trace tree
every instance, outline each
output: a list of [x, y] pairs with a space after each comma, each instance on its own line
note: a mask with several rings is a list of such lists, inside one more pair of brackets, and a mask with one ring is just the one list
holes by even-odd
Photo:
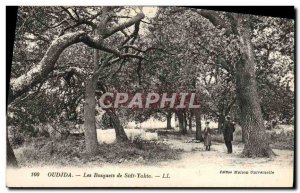
[[183, 135], [187, 134], [187, 127], [186, 116], [186, 112], [182, 110], [183, 111], [177, 111], [176, 114], [178, 118], [179, 126], [179, 130]]
[[167, 125], [166, 129], [169, 130], [173, 129], [172, 128], [171, 123], [172, 116], [172, 113], [173, 112], [169, 111], [167, 113], [166, 119], [167, 117]]
[[[236, 111], [235, 107], [239, 105], [239, 121], [246, 134], [246, 143], [243, 154], [249, 157], [272, 155], [262, 119], [271, 120], [275, 117], [286, 122], [293, 122], [293, 90], [291, 84], [293, 80], [293, 22], [279, 19], [265, 18], [206, 10], [171, 7], [161, 7], [154, 18], [145, 21], [145, 15], [140, 11], [131, 7], [21, 7], [18, 16], [16, 38], [8, 103], [12, 112], [16, 112], [18, 119], [22, 117], [18, 107], [26, 106], [26, 112], [23, 116], [32, 116], [31, 124], [45, 121], [42, 116], [38, 117], [38, 110], [34, 107], [32, 93], [39, 93], [40, 99], [35, 101], [39, 104], [45, 99], [43, 106], [50, 109], [45, 115], [55, 119], [55, 115], [65, 111], [69, 119], [78, 119], [76, 108], [84, 103], [86, 148], [89, 155], [97, 154], [97, 143], [95, 121], [96, 97], [100, 97], [107, 89], [130, 92], [196, 92], [202, 108], [189, 112], [185, 109], [150, 109], [139, 111], [104, 109], [111, 119], [118, 141], [127, 141], [122, 123], [124, 119], [142, 122], [151, 117], [167, 120], [167, 129], [171, 128], [171, 113], [177, 114], [182, 134], [187, 133], [187, 116], [194, 113], [196, 124], [196, 139], [201, 140], [201, 114], [219, 120], [219, 128], [222, 124], [225, 116]], [[8, 163], [15, 165], [15, 159], [12, 149], [8, 142]], [[49, 107], [51, 103], [58, 104], [56, 110]], [[72, 56], [76, 64], [69, 61]], [[138, 34], [142, 25], [143, 33]], [[291, 42], [287, 46], [284, 42]], [[51, 87], [51, 93], [47, 91]]]
[[201, 128], [201, 114], [200, 109], [196, 109], [194, 113], [195, 114], [196, 126], [196, 140], [204, 141], [202, 140], [204, 140], [202, 135]]
[[241, 54], [241, 58], [240, 62], [236, 66], [236, 78], [237, 96], [239, 104], [241, 115], [241, 120], [240, 122], [242, 127], [245, 131], [246, 138], [245, 141], [245, 146], [243, 151], [243, 155], [250, 157], [268, 157], [274, 154], [273, 153], [269, 145], [269, 140], [266, 133], [261, 110], [257, 88], [255, 72], [255, 61], [250, 36], [251, 34], [249, 16], [243, 15], [236, 15], [237, 28], [236, 29], [238, 33], [239, 37], [239, 42]]
[[[211, 39], [212, 36], [216, 36], [210, 44], [206, 44], [207, 49], [200, 45], [200, 50], [208, 50], [214, 52], [207, 52], [216, 58], [213, 65], [218, 66], [233, 75], [231, 78], [235, 82], [236, 92], [236, 96], [241, 113], [240, 122], [244, 131], [246, 131], [246, 144], [243, 153], [245, 156], [252, 157], [260, 156], [258, 157], [270, 156], [273, 154], [269, 146], [269, 140], [267, 139], [260, 104], [260, 98], [257, 91], [257, 87], [255, 70], [256, 66], [255, 58], [251, 40], [252, 29], [250, 23], [255, 21], [250, 22], [248, 17], [241, 14], [236, 14], [219, 12], [207, 10], [197, 10], [193, 9], [189, 10], [185, 8], [174, 8], [172, 9], [166, 8], [171, 14], [167, 17], [176, 17], [179, 21], [177, 15], [186, 16], [192, 11], [203, 17], [214, 26], [215, 30], [209, 27], [210, 31], [207, 37]], [[199, 30], [203, 25], [207, 27], [203, 19], [196, 20], [193, 16], [189, 16], [189, 22], [183, 22], [190, 24], [194, 31], [190, 30], [189, 36], [186, 36], [182, 33], [181, 39], [188, 43], [191, 34], [200, 34], [200, 40], [204, 41], [206, 37]], [[260, 144], [258, 148], [254, 148], [253, 144]], [[218, 33], [221, 35], [220, 38], [216, 38]], [[199, 24], [194, 24], [195, 19]], [[187, 44], [191, 47], [194, 44]], [[178, 25], [176, 29], [180, 29]], [[225, 50], [221, 48], [226, 48]]]
[[[53, 40], [51, 44], [42, 58], [36, 65], [33, 65], [31, 69], [18, 77], [11, 79], [8, 100], [8, 105], [16, 99], [28, 91], [37, 84], [45, 82], [47, 79], [49, 73], [53, 71], [57, 60], [63, 51], [68, 47], [74, 44], [81, 42], [93, 48], [105, 51], [106, 52], [111, 53], [118, 58], [124, 58], [129, 57], [142, 58], [136, 54], [124, 53], [121, 52], [117, 49], [111, 48], [105, 45], [103, 41], [114, 34], [140, 22], [145, 16], [143, 13], [139, 13], [127, 21], [115, 26], [110, 27], [106, 24], [115, 16], [115, 10], [120, 11], [120, 8], [114, 7], [107, 7], [102, 10], [96, 8], [96, 14], [93, 14], [95, 10], [82, 8], [70, 8], [60, 7], [65, 12], [67, 16], [66, 20], [70, 20], [70, 22], [61, 21], [50, 27], [51, 29], [60, 26], [64, 27], [59, 31], [59, 37]], [[93, 153], [95, 141], [95, 137], [93, 137], [94, 142], [86, 143], [91, 146], [93, 148], [87, 147], [88, 152]], [[89, 27], [83, 27], [79, 30], [75, 32], [67, 32], [79, 26], [80, 27], [84, 25]], [[93, 30], [100, 30], [101, 34], [100, 36], [93, 36]], [[7, 161], [12, 163], [16, 161], [14, 156], [10, 156], [11, 159]], [[89, 133], [92, 129], [92, 125], [91, 128], [87, 128], [86, 132]], [[13, 155], [13, 152], [7, 151], [8, 155]], [[100, 22], [96, 19], [101, 16]], [[12, 148], [8, 148], [8, 150], [12, 150]], [[54, 12], [59, 14], [61, 12]]]
[[[260, 106], [256, 80], [255, 67], [256, 67], [252, 44], [250, 37], [251, 37], [250, 18], [248, 15], [234, 14], [230, 16], [230, 26], [226, 27], [227, 31], [231, 31], [232, 33], [237, 35], [238, 43], [238, 47], [240, 54], [240, 61], [236, 63], [235, 67], [236, 71], [236, 93], [239, 104], [241, 114], [240, 123], [246, 134], [245, 145], [243, 152], [243, 155], [250, 157], [268, 157], [274, 154], [273, 153], [269, 145], [269, 140], [266, 133]], [[206, 11], [204, 15], [202, 11], [200, 11], [199, 14], [211, 21], [215, 26], [219, 26], [222, 22], [226, 23], [221, 17], [216, 14], [207, 12]]]
[[[98, 74], [94, 72], [91, 78], [87, 80], [85, 95], [84, 114], [84, 120], [85, 136], [86, 150], [89, 156], [97, 155], [98, 151], [98, 145], [96, 129], [95, 120], [95, 109], [96, 105], [95, 96], [95, 92], [97, 84], [97, 76]], [[94, 68], [96, 69], [98, 68], [99, 58], [99, 54], [98, 50], [94, 50]]]
[[265, 17], [254, 17], [253, 20], [255, 20], [253, 28], [254, 29], [251, 38], [252, 40], [254, 53], [256, 61], [256, 74], [259, 94], [261, 98], [261, 103], [263, 118], [270, 123], [275, 121], [280, 123], [289, 124], [293, 124], [294, 114], [294, 68], [294, 21], [289, 19]]

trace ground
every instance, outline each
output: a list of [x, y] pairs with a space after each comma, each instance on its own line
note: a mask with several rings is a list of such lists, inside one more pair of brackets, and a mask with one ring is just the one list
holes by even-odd
[[[240, 155], [244, 144], [235, 142], [233, 145], [233, 153], [228, 155], [224, 144], [216, 141], [212, 141], [211, 151], [206, 151], [202, 143], [196, 143], [192, 142], [193, 135], [182, 136], [180, 135], [162, 135], [158, 143], [143, 145], [137, 143], [127, 144], [108, 144], [98, 146], [102, 150], [97, 157], [88, 160], [76, 152], [84, 150], [83, 140], [78, 141], [71, 139], [66, 140], [61, 143], [51, 156], [47, 155], [47, 143], [39, 151], [38, 146], [28, 145], [15, 149], [16, 156], [22, 167], [18, 170], [8, 170], [8, 179], [14, 179], [17, 175], [25, 176], [27, 180], [23, 178], [18, 181], [17, 186], [21, 182], [24, 187], [49, 185], [47, 175], [50, 172], [70, 172], [74, 175], [79, 175], [80, 177], [74, 178], [51, 178], [51, 184], [57, 187], [67, 185], [73, 187], [110, 186], [130, 187], [134, 186], [139, 187], [177, 187], [175, 186], [199, 187], [291, 187], [293, 183], [293, 171], [294, 151], [286, 149], [282, 150], [272, 148], [277, 156], [270, 158], [242, 158]], [[115, 178], [96, 179], [82, 178], [87, 173], [94, 175], [95, 172], [102, 175], [119, 174], [128, 175], [128, 178], [113, 179]], [[41, 178], [38, 178], [33, 181], [29, 175], [33, 170], [41, 172]], [[137, 174], [144, 175], [150, 175], [152, 179], [136, 178]], [[274, 172], [271, 174], [253, 174], [250, 172]], [[12, 185], [17, 182], [13, 180], [8, 182]], [[171, 178], [162, 178], [162, 176], [168, 176]], [[64, 163], [64, 165], [57, 165], [57, 163]], [[83, 144], [75, 147], [74, 144]], [[74, 149], [73, 153], [68, 147]], [[248, 174], [242, 174], [241, 172], [248, 172]], [[71, 161], [74, 165], [68, 165]], [[34, 147], [31, 151], [27, 149]]]
[[[182, 137], [179, 139], [170, 139], [170, 136], [165, 143], [170, 145], [171, 149], [179, 149], [184, 151], [180, 155], [180, 159], [163, 161], [155, 164], [160, 167], [192, 167], [199, 166], [202, 168], [208, 166], [236, 166], [237, 168], [240, 166], [266, 166], [286, 167], [288, 168], [293, 166], [294, 160], [294, 151], [290, 150], [286, 150], [274, 149], [273, 150], [277, 156], [270, 158], [258, 158], [254, 159], [250, 158], [245, 158], [241, 157], [241, 153], [244, 145], [241, 143], [238, 144], [236, 143], [233, 144], [233, 154], [227, 154], [227, 150], [225, 144], [217, 142], [213, 142], [210, 151], [205, 151], [204, 143], [197, 143], [191, 142], [192, 137]], [[122, 163], [125, 165], [131, 165], [137, 163], [132, 163]]]
[[227, 154], [226, 146], [222, 143], [212, 143], [211, 151], [205, 151], [205, 148], [202, 143], [186, 143], [179, 140], [170, 140], [168, 143], [174, 148], [179, 148], [184, 149], [184, 153], [181, 155], [181, 159], [168, 162], [160, 164], [168, 166], [172, 165], [180, 167], [191, 166], [199, 166], [204, 167], [209, 165], [214, 166], [212, 165], [235, 166], [241, 166], [246, 165], [250, 166], [261, 165], [259, 166], [266, 165], [276, 165], [282, 167], [291, 167], [293, 164], [293, 160], [294, 152], [290, 150], [283, 150], [273, 149], [277, 156], [270, 158], [261, 158], [255, 159], [247, 158], [243, 158], [240, 156], [243, 149], [243, 144], [239, 144], [233, 145], [233, 154]]
[[[141, 147], [135, 144], [134, 149], [130, 146], [126, 147], [127, 154], [133, 154], [128, 156], [132, 156], [136, 154], [134, 159], [128, 159], [125, 155], [120, 155], [120, 152], [114, 152], [122, 149], [118, 146], [111, 147], [110, 145], [100, 146], [99, 148], [103, 150], [102, 155], [109, 150], [110, 154], [105, 155], [106, 159], [102, 159], [102, 157], [98, 156], [101, 161], [96, 158], [90, 161], [84, 160], [84, 167], [87, 163], [91, 166], [95, 164], [101, 163], [101, 165], [112, 164], [119, 164], [130, 165], [135, 164], [156, 165], [169, 167], [171, 165], [182, 167], [189, 167], [192, 165], [200, 165], [198, 166], [213, 165], [235, 166], [242, 165], [276, 165], [282, 167], [291, 167], [293, 164], [294, 151], [285, 149], [283, 150], [277, 149], [273, 149], [277, 156], [270, 158], [259, 158], [255, 159], [249, 158], [242, 158], [241, 153], [243, 149], [243, 143], [233, 143], [233, 154], [227, 154], [226, 146], [222, 143], [214, 141], [212, 142], [211, 151], [205, 151], [204, 143], [198, 143], [192, 142], [192, 135], [183, 136], [179, 135], [176, 136], [172, 135], [162, 135], [160, 139], [159, 145], [154, 144]], [[14, 150], [19, 161], [28, 160], [21, 165], [24, 166], [29, 166], [28, 163], [39, 162], [42, 164], [50, 164], [55, 163], [55, 159], [60, 164], [64, 153], [68, 154], [68, 157], [71, 157], [69, 161], [73, 161], [72, 157], [73, 157], [77, 158], [73, 160], [78, 162], [80, 166], [80, 154], [73, 154], [68, 151], [65, 146], [57, 147], [56, 150], [66, 149], [59, 154], [47, 155], [48, 157], [39, 158], [41, 155], [44, 156], [48, 150], [48, 144], [40, 144], [42, 140], [38, 140], [38, 144], [21, 147]], [[62, 141], [62, 143], [67, 143], [67, 146], [73, 146], [72, 148], [75, 152], [84, 150], [84, 140], [77, 142], [71, 139], [72, 144], [68, 144], [68, 141]], [[160, 145], [167, 145], [175, 151], [171, 153], [165, 146]], [[49, 160], [55, 156], [57, 157], [47, 163], [43, 163], [44, 161]], [[37, 146], [41, 146], [40, 152], [36, 152]], [[29, 147], [33, 147], [34, 151], [29, 151]], [[82, 144], [82, 146], [75, 147], [75, 144]], [[158, 146], [159, 148], [155, 149], [151, 149]], [[178, 155], [173, 159], [174, 154]], [[165, 151], [162, 153], [156, 151], [158, 151]], [[140, 147], [143, 151], [139, 151]], [[116, 159], [113, 158], [117, 155]]]
[[[240, 156], [243, 149], [243, 144], [241, 141], [241, 129], [237, 127], [234, 135], [233, 150], [233, 154], [227, 154], [226, 148], [224, 144], [222, 134], [212, 134], [212, 142], [211, 151], [206, 151], [202, 143], [197, 143], [191, 142], [195, 135], [195, 128], [186, 135], [182, 135], [176, 130], [171, 130], [166, 132], [159, 132], [159, 141], [152, 143], [146, 143], [135, 141], [135, 143], [119, 144], [99, 144], [99, 155], [88, 160], [84, 154], [84, 136], [78, 137], [70, 137], [66, 140], [57, 140], [49, 138], [31, 138], [28, 143], [15, 147], [14, 151], [19, 162], [22, 167], [32, 167], [48, 165], [73, 166], [77, 167], [115, 165], [144, 165], [166, 167], [173, 165], [175, 167], [184, 167], [199, 166], [204, 167], [209, 165], [214, 166], [216, 165], [221, 166], [268, 166], [292, 168], [293, 164], [294, 150], [294, 135], [293, 129], [290, 133], [285, 131], [275, 132], [270, 134], [271, 147], [277, 156], [270, 158], [243, 158]], [[148, 130], [156, 130], [161, 131], [166, 123], [155, 120], [151, 120], [139, 125], [131, 125], [127, 126], [135, 127], [139, 126]], [[105, 136], [106, 141], [110, 141], [109, 139], [115, 137], [114, 130]], [[174, 119], [171, 124], [176, 128]]]

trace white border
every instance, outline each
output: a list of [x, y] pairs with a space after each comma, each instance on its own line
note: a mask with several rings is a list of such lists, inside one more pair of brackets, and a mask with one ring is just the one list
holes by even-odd
[[[299, 8], [299, 0], [256, 0], [247, 1], [237, 0], [203, 0], [199, 1], [193, 0], [178, 0], [175, 2], [171, 0], [132, 0], [122, 1], [118, 0], [100, 1], [91, 1], [87, 2], [82, 0], [62, 0], [58, 1], [48, 0], [39, 1], [35, 0], [27, 0], [26, 2], [23, 0], [1, 0], [0, 3], [1, 7], [0, 12], [1, 30], [0, 34], [1, 58], [0, 68], [1, 78], [0, 83], [2, 94], [0, 105], [1, 112], [0, 115], [0, 125], [1, 123], [0, 135], [2, 140], [1, 144], [0, 155], [1, 155], [0, 164], [1, 171], [0, 172], [0, 186], [1, 192], [8, 192], [8, 190], [5, 186], [5, 180], [6, 150], [5, 141], [6, 119], [6, 102], [5, 104], [6, 97], [5, 93], [6, 85], [6, 44], [5, 25], [6, 21], [5, 12], [6, 9], [5, 6], [10, 5], [75, 5], [143, 5], [180, 5], [193, 6], [200, 5], [198, 6], [213, 5], [217, 6], [250, 5], [267, 5], [271, 6], [278, 5], [292, 5], [296, 7], [296, 9]], [[299, 65], [298, 63], [297, 72], [297, 83], [298, 81], [300, 72], [299, 71]], [[297, 27], [296, 31], [299, 32], [299, 20], [295, 20], [297, 21]], [[297, 45], [299, 45], [299, 37], [297, 32]], [[57, 192], [64, 192], [67, 190], [57, 190]], [[296, 146], [299, 148], [299, 138]], [[297, 61], [299, 61], [298, 54], [296, 55]], [[299, 179], [299, 174], [297, 171], [297, 179]], [[44, 190], [39, 190], [36, 192], [41, 192]], [[290, 190], [282, 190], [286, 192]], [[188, 191], [186, 190], [182, 190], [183, 192]], [[299, 108], [299, 101], [297, 106]], [[297, 127], [297, 134], [299, 131]], [[297, 183], [298, 187], [299, 185], [298, 181]], [[82, 192], [85, 190], [79, 190]], [[265, 191], [264, 189], [259, 191]], [[298, 112], [297, 121], [299, 114]], [[71, 191], [76, 191], [74, 190], [68, 190]], [[122, 190], [117, 190], [118, 192]], [[145, 190], [140, 190], [141, 192]], [[162, 190], [158, 190], [159, 192]], [[214, 192], [218, 190], [214, 190]]]

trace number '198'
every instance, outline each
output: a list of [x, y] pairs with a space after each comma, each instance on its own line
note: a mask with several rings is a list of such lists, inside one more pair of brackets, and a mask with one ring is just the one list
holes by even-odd
[[37, 177], [41, 174], [38, 172], [32, 172], [31, 175], [31, 177]]

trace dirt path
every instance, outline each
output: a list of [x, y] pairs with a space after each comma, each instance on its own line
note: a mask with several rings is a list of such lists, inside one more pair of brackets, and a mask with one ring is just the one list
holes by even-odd
[[[153, 184], [161, 186], [176, 186], [217, 187], [273, 187], [291, 187], [293, 182], [293, 160], [294, 152], [289, 150], [280, 150], [274, 149], [274, 151], [278, 156], [271, 158], [242, 158], [240, 155], [243, 149], [243, 145], [233, 145], [233, 154], [227, 154], [225, 144], [212, 142], [211, 151], [206, 151], [202, 143], [185, 143], [186, 140], [178, 139], [170, 139], [166, 142], [172, 147], [176, 149], [183, 149], [184, 151], [181, 155], [180, 159], [164, 161], [153, 165], [149, 165], [133, 163], [126, 163], [111, 167], [112, 168], [117, 168], [116, 170], [132, 171], [133, 167], [135, 172], [143, 172], [150, 173], [153, 175], [160, 175], [163, 173], [168, 173], [171, 177], [172, 180], [167, 180], [153, 179], [153, 181], [147, 181], [147, 186], [151, 186]], [[110, 167], [106, 167], [105, 166], [106, 171]]]
[[[124, 162], [117, 164], [106, 163], [102, 164], [89, 162], [79, 167], [73, 167], [58, 169], [51, 167], [45, 167], [35, 168], [36, 171], [47, 173], [50, 171], [66, 171], [83, 175], [83, 172], [93, 174], [96, 172], [99, 174], [121, 174], [129, 177], [123, 178], [108, 178], [104, 180], [101, 178], [97, 179], [81, 178], [79, 183], [74, 181], [73, 185], [78, 186], [101, 186], [105, 185], [115, 187], [119, 186], [124, 187], [129, 186], [144, 187], [148, 186], [151, 187], [181, 187], [185, 186], [192, 187], [277, 187], [291, 187], [293, 183], [293, 160], [294, 152], [289, 150], [281, 150], [273, 149], [278, 156], [271, 158], [245, 158], [239, 157], [244, 145], [233, 145], [233, 154], [227, 154], [225, 144], [212, 142], [211, 151], [206, 151], [202, 143], [186, 143], [188, 138], [183, 139], [170, 139], [165, 142], [175, 149], [184, 149], [178, 160], [170, 160], [151, 164], [140, 162]], [[33, 186], [37, 184], [43, 184], [31, 178], [24, 182], [23, 176], [29, 176], [33, 169], [24, 167], [22, 170], [7, 172], [12, 176], [22, 176], [22, 186]], [[70, 182], [74, 178], [69, 178], [62, 182], [62, 179], [57, 179], [56, 186], [63, 185]], [[152, 176], [149, 178], [141, 178], [131, 177], [137, 175], [138, 173]], [[272, 172], [270, 173], [262, 173], [264, 172]], [[44, 181], [50, 180], [46, 178]], [[169, 177], [164, 178], [165, 175]]]
[[233, 154], [227, 154], [227, 150], [225, 144], [212, 142], [211, 151], [205, 151], [204, 143], [187, 143], [181, 140], [172, 139], [167, 142], [172, 147], [178, 149], [183, 149], [184, 153], [182, 154], [181, 159], [172, 161], [163, 162], [159, 165], [163, 166], [170, 167], [171, 164], [174, 167], [196, 166], [203, 165], [208, 165], [215, 166], [213, 165], [224, 166], [236, 166], [240, 165], [247, 166], [267, 166], [292, 167], [293, 165], [293, 160], [294, 152], [289, 150], [281, 150], [273, 149], [277, 156], [270, 158], [259, 158], [255, 159], [249, 158], [243, 158], [240, 156], [243, 149], [243, 144], [233, 145]]

